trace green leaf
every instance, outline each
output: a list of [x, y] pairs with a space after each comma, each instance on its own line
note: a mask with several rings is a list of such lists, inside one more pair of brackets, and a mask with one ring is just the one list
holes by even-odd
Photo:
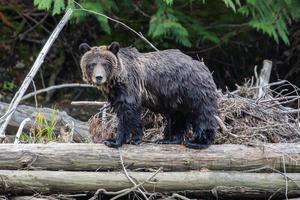
[[34, 0], [34, 5], [38, 7], [38, 9], [43, 10], [50, 10], [53, 2], [53, 0]]
[[65, 9], [65, 5], [64, 0], [55, 0], [54, 3], [53, 9], [52, 11], [52, 15], [59, 14]]
[[236, 8], [235, 3], [231, 0], [223, 0], [223, 1], [227, 7], [233, 8], [231, 9], [235, 12], [236, 12]]
[[162, 0], [168, 5], [172, 5], [173, 4], [173, 0]]

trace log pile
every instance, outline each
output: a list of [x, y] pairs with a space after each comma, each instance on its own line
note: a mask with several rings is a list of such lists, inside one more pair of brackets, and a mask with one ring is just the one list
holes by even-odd
[[[143, 199], [143, 195], [149, 199], [163, 198], [166, 193], [181, 197], [202, 198], [238, 199], [242, 198], [259, 199], [276, 199], [300, 197], [300, 168], [298, 164], [300, 160], [300, 144], [295, 143], [285, 144], [244, 145], [235, 145], [229, 144], [215, 145], [203, 150], [196, 150], [188, 149], [180, 145], [168, 145], [142, 144], [138, 146], [126, 145], [119, 149], [113, 149], [101, 144], [4, 144], [0, 145], [0, 175], [1, 179], [0, 194], [9, 196], [22, 195], [48, 195], [52, 194], [63, 195], [86, 194], [86, 198], [90, 197], [95, 199], [99, 195], [107, 195], [111, 198], [126, 195], [134, 192]], [[92, 195], [97, 191], [96, 197]]]

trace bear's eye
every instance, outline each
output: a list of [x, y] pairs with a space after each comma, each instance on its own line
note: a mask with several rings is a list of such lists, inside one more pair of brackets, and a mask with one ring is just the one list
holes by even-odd
[[87, 65], [87, 69], [91, 69], [97, 64], [93, 63], [90, 63]]
[[109, 61], [105, 61], [104, 63], [103, 61], [103, 66], [106, 67], [111, 67], [111, 62]]

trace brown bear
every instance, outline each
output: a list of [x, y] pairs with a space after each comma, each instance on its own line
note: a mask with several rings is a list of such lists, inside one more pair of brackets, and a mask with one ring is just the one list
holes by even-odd
[[[167, 118], [167, 125], [164, 131], [164, 139], [158, 143], [171, 144], [184, 144], [188, 147], [193, 148], [207, 148], [214, 140], [215, 132], [217, 128], [217, 121], [215, 116], [217, 115], [217, 90], [211, 74], [203, 62], [195, 60], [176, 49], [172, 49], [155, 52], [141, 53], [136, 48], [121, 48], [117, 42], [113, 42], [109, 45], [92, 47], [84, 43], [79, 46], [83, 54], [80, 65], [81, 65], [83, 76], [83, 80], [95, 86], [107, 95], [109, 101], [112, 107], [117, 114], [118, 122], [116, 134], [116, 138], [104, 141], [107, 146], [114, 147], [118, 147], [125, 143], [138, 144], [142, 143], [143, 129], [141, 115], [142, 107], [147, 108], [154, 112], [160, 113]], [[193, 130], [192, 137], [186, 137], [188, 131]]]

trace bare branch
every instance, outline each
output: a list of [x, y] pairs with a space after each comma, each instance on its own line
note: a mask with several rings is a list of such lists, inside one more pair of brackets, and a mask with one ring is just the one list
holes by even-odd
[[107, 104], [108, 102], [91, 101], [73, 101], [72, 100], [71, 105], [78, 106], [103, 106]]
[[63, 88], [76, 87], [95, 87], [93, 86], [88, 84], [72, 83], [66, 83], [68, 84], [63, 84], [51, 86], [50, 87], [38, 90], [36, 92], [32, 92], [23, 96], [22, 100], [25, 100], [34, 96], [45, 92], [49, 92], [49, 91]]

